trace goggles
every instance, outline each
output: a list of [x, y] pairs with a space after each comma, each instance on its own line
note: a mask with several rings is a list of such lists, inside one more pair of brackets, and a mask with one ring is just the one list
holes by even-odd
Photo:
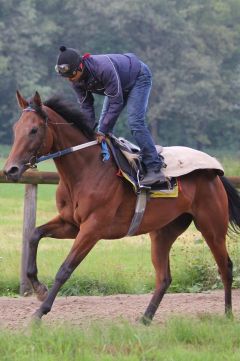
[[55, 65], [55, 71], [61, 75], [65, 77], [71, 78], [75, 76], [77, 72], [77, 70], [72, 71], [71, 68], [72, 67], [68, 64], [62, 64], [60, 65]]

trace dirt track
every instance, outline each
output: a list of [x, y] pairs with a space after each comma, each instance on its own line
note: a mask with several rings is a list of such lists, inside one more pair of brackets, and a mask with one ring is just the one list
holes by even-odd
[[[51, 311], [48, 315], [43, 317], [43, 322], [48, 324], [65, 322], [76, 325], [82, 325], [91, 321], [98, 320], [110, 320], [125, 319], [134, 323], [144, 311], [152, 295], [148, 294], [146, 295], [119, 295], [109, 296], [58, 297], [55, 302]], [[196, 316], [204, 314], [217, 314], [222, 315], [224, 312], [224, 295], [223, 290], [208, 293], [194, 294], [168, 294], [164, 297], [161, 307], [158, 311], [154, 319], [153, 323], [162, 323], [172, 315], [192, 315]], [[35, 297], [19, 298], [0, 297], [0, 327], [11, 329], [20, 329], [25, 327], [30, 323], [33, 312], [38, 308], [40, 304]], [[236, 318], [239, 318], [240, 312], [240, 290], [233, 290], [233, 311]]]

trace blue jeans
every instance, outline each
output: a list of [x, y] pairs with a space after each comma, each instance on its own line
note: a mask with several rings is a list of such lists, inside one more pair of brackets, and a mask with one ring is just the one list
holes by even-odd
[[[148, 66], [141, 62], [141, 69], [136, 81], [133, 87], [126, 97], [125, 102], [125, 106], [127, 107], [128, 121], [129, 126], [132, 134], [135, 140], [141, 151], [142, 156], [142, 160], [147, 170], [149, 169], [159, 171], [162, 165], [162, 162], [157, 153], [152, 137], [148, 128], [145, 122], [145, 117], [147, 109], [149, 97], [152, 85], [152, 76]], [[108, 108], [108, 99], [106, 96], [105, 98], [102, 111], [102, 115], [100, 118], [104, 115]]]
[[143, 162], [147, 169], [161, 170], [162, 163], [158, 155], [150, 132], [146, 124], [145, 119], [146, 113], [147, 111], [148, 101], [152, 85], [152, 76], [150, 71], [148, 67], [142, 62], [140, 72], [134, 86], [131, 90], [127, 98], [126, 105], [127, 106], [128, 122], [131, 132], [136, 141], [136, 142], [140, 149], [142, 154], [142, 158]]

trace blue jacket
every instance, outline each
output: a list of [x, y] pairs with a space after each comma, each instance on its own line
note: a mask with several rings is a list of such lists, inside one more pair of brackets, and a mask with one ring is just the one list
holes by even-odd
[[126, 99], [128, 93], [134, 85], [141, 68], [141, 62], [134, 54], [128, 53], [126, 54], [116, 54], [92, 55], [83, 59], [84, 66], [86, 70], [86, 76], [76, 82], [72, 83], [73, 88], [76, 93], [82, 109], [91, 125], [95, 125], [94, 98], [92, 94], [93, 93], [104, 95], [108, 97], [109, 101], [109, 107], [107, 112], [101, 122], [99, 131], [106, 133], [111, 132], [120, 113], [124, 106], [124, 99]]

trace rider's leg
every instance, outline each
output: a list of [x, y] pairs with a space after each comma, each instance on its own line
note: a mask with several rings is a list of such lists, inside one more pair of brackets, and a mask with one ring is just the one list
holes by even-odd
[[146, 169], [147, 174], [145, 176], [142, 181], [142, 184], [151, 184], [157, 182], [161, 182], [165, 181], [165, 177], [161, 171], [162, 165], [162, 161], [158, 155], [151, 135], [149, 130], [145, 122], [145, 117], [147, 109], [149, 96], [150, 94], [152, 82], [151, 78], [151, 74], [147, 66], [142, 63], [141, 70], [139, 75], [134, 86], [130, 92], [127, 98], [127, 102], [128, 122], [132, 133], [136, 141], [141, 150], [142, 154], [142, 159]]

